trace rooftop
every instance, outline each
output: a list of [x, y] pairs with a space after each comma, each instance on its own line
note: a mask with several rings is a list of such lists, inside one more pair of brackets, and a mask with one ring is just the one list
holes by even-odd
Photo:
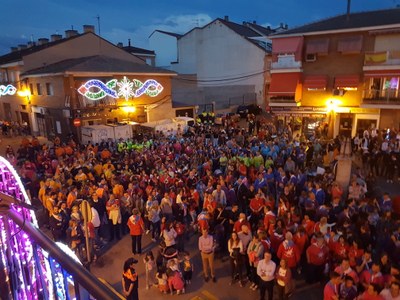
[[99, 73], [122, 74], [130, 74], [144, 73], [142, 74], [154, 73], [162, 75], [175, 75], [176, 73], [165, 69], [153, 67], [145, 64], [140, 64], [132, 62], [100, 55], [92, 56], [65, 60], [52, 64], [35, 69], [32, 69], [20, 75], [23, 77], [27, 77], [36, 75], [51, 74], [63, 74], [70, 73], [68, 74], [81, 73]]
[[343, 14], [300, 26], [286, 31], [277, 33], [276, 35], [283, 36], [289, 35], [304, 34], [314, 32], [320, 32], [336, 30], [345, 30], [372, 27], [376, 27], [393, 25], [400, 26], [400, 8], [393, 8], [395, 9], [390, 9], [350, 13], [348, 17], [347, 14]]

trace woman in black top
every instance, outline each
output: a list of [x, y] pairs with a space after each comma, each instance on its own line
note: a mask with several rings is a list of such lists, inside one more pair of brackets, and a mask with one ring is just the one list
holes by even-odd
[[134, 263], [135, 265], [138, 261], [134, 258], [130, 258], [125, 261], [123, 269], [122, 284], [123, 289], [123, 293], [127, 300], [137, 300], [139, 299], [138, 292], [138, 276], [134, 268]]

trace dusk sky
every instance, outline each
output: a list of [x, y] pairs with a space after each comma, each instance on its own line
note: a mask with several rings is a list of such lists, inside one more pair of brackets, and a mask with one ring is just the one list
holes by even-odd
[[[135, 0], [119, 0], [115, 1], [93, 0], [71, 0], [67, 1], [57, 0], [26, 0], [22, 1], [10, 0], [1, 0], [2, 8], [0, 23], [0, 55], [10, 52], [10, 47], [43, 37], [49, 38], [51, 34], [64, 34], [65, 30], [73, 28], [82, 33], [82, 25], [87, 24], [95, 25], [98, 34], [98, 24], [95, 16], [100, 15], [101, 36], [113, 43], [121, 42], [125, 45], [130, 37], [134, 46], [148, 48], [148, 36], [156, 29], [184, 33], [196, 26], [202, 26], [214, 19], [228, 15], [231, 21], [239, 23], [246, 21], [257, 21], [258, 24], [275, 27], [281, 23], [288, 24], [289, 28], [341, 14], [346, 12], [347, 0], [201, 0], [157, 0], [151, 1]], [[400, 0], [351, 0], [351, 11], [354, 12], [393, 8], [400, 4]]]

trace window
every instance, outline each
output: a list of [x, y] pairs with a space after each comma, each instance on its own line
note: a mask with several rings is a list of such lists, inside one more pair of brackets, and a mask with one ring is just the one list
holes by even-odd
[[33, 85], [32, 83], [29, 84], [30, 94], [33, 95], [34, 94], [34, 90]]
[[46, 94], [49, 95], [54, 95], [53, 87], [51, 83], [46, 83]]
[[37, 91], [37, 95], [42, 95], [41, 84], [39, 83], [36, 84]]

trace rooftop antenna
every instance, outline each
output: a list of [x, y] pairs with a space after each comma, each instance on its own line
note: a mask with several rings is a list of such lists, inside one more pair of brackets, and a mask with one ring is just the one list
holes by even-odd
[[347, 10], [346, 21], [349, 21], [350, 17], [351, 0], [347, 0]]
[[100, 17], [98, 14], [96, 17], [98, 25], [98, 35], [101, 36], [100, 21]]

